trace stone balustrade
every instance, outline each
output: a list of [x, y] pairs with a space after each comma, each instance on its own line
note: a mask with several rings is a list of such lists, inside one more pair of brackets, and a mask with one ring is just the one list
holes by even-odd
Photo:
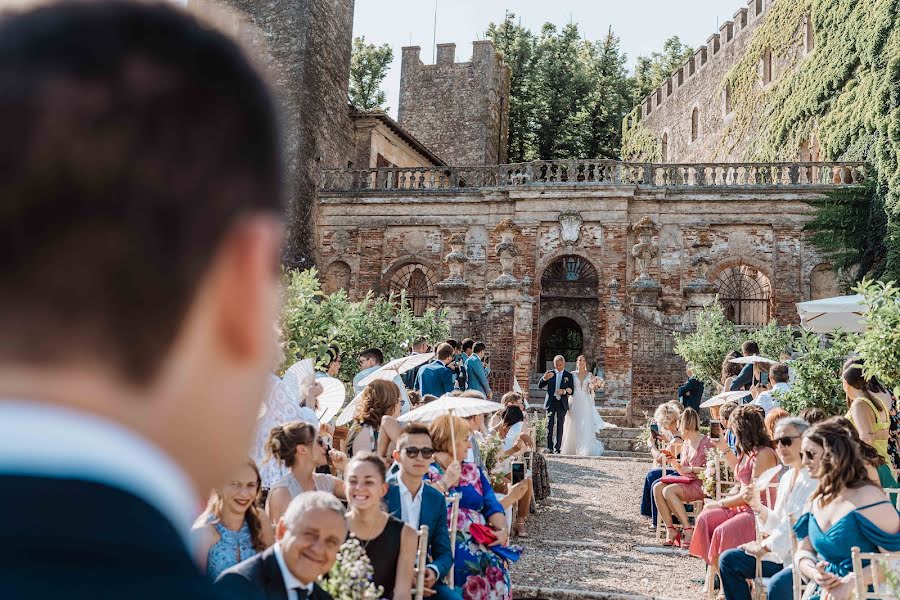
[[468, 189], [566, 185], [590, 186], [606, 184], [658, 187], [759, 187], [856, 185], [864, 182], [867, 171], [866, 164], [861, 162], [707, 163], [697, 164], [657, 164], [624, 162], [609, 160], [556, 160], [483, 167], [379, 168], [375, 169], [326, 169], [321, 172], [320, 190], [324, 192], [376, 192], [439, 191]]

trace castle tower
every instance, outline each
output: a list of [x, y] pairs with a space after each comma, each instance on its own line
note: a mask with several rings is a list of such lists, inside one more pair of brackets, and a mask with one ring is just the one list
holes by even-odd
[[420, 47], [403, 47], [398, 121], [401, 125], [448, 164], [459, 166], [493, 165], [505, 163], [507, 159], [507, 146], [510, 70], [503, 62], [490, 41], [475, 41], [473, 45], [472, 60], [466, 63], [455, 63], [455, 44], [438, 44], [436, 65], [426, 65], [420, 60]]

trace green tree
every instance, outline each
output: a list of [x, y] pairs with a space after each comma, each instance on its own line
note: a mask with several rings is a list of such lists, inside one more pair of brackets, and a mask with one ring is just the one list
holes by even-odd
[[827, 337], [805, 331], [794, 343], [799, 356], [791, 362], [790, 366], [795, 378], [790, 390], [784, 393], [774, 392], [785, 410], [795, 415], [805, 408], [815, 407], [820, 409], [830, 416], [839, 415], [846, 411], [845, 395], [841, 383], [841, 368], [847, 356], [854, 351], [859, 341], [856, 335], [839, 332]]
[[349, 96], [353, 105], [362, 110], [390, 110], [384, 106], [386, 99], [386, 94], [380, 87], [387, 74], [389, 66], [393, 60], [393, 51], [387, 43], [380, 46], [367, 43], [364, 36], [354, 37], [352, 49]]
[[728, 353], [739, 348], [742, 341], [733, 322], [727, 319], [722, 305], [717, 301], [699, 311], [694, 331], [688, 334], [677, 335], [674, 352], [692, 366], [696, 377], [705, 382], [711, 390], [719, 388], [722, 362]]
[[866, 312], [867, 330], [862, 335], [858, 345], [858, 352], [865, 361], [865, 367], [867, 374], [876, 376], [879, 381], [892, 388], [900, 388], [900, 287], [894, 282], [886, 283], [867, 280], [857, 287], [856, 291], [865, 297], [867, 308]]
[[632, 98], [632, 104], [637, 105], [663, 82], [666, 78], [670, 76], [694, 54], [695, 50], [691, 47], [682, 43], [678, 36], [673, 36], [665, 41], [661, 52], [654, 52], [648, 57], [637, 57], [632, 84], [633, 93]]

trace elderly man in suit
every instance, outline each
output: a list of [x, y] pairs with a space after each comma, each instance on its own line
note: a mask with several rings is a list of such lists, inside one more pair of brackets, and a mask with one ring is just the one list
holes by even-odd
[[291, 501], [276, 529], [276, 543], [265, 551], [224, 571], [216, 581], [216, 587], [232, 593], [235, 598], [258, 598], [268, 600], [330, 600], [331, 596], [314, 582], [330, 570], [336, 559], [337, 553], [347, 534], [347, 524], [343, 504], [333, 495], [326, 492], [313, 491], [298, 495]]
[[539, 383], [539, 389], [547, 389], [546, 397], [544, 406], [548, 414], [547, 444], [549, 451], [559, 453], [561, 449], [565, 418], [569, 407], [569, 399], [574, 390], [574, 379], [571, 373], [565, 370], [565, 358], [559, 355], [554, 358], [554, 370], [547, 371]]
[[416, 387], [423, 397], [429, 394], [438, 397], [453, 392], [454, 386], [455, 372], [447, 366], [453, 359], [453, 347], [446, 343], [442, 343], [437, 348], [435, 360], [421, 368], [418, 373]]
[[453, 558], [447, 525], [447, 504], [444, 496], [436, 489], [423, 483], [423, 477], [428, 471], [433, 455], [432, 441], [428, 428], [420, 424], [410, 424], [404, 429], [397, 442], [393, 457], [400, 467], [399, 472], [391, 480], [386, 499], [388, 512], [417, 530], [422, 525], [428, 526], [428, 553], [431, 561], [426, 565], [425, 587], [435, 592], [431, 597], [441, 600], [457, 600], [461, 597], [459, 591], [442, 583], [453, 563]]
[[188, 534], [202, 493], [224, 482], [246, 454], [277, 346], [272, 325], [277, 315], [283, 207], [281, 138], [273, 101], [265, 83], [237, 43], [170, 3], [99, 1], [32, 3], [0, 19], [0, 194], [0, 240], [4, 246], [0, 282], [0, 510], [5, 516], [0, 547], [0, 598], [210, 600], [223, 597], [193, 562]]

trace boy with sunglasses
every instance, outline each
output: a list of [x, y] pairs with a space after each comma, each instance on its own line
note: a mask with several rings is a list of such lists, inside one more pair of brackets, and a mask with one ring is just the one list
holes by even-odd
[[399, 467], [398, 473], [389, 481], [390, 485], [386, 498], [388, 513], [418, 530], [420, 525], [428, 525], [428, 554], [431, 561], [427, 564], [425, 577], [426, 597], [459, 600], [459, 593], [441, 582], [453, 563], [453, 559], [447, 524], [447, 504], [444, 496], [436, 489], [424, 483], [423, 478], [430, 466], [434, 452], [429, 431], [426, 426], [414, 423], [406, 426], [397, 441], [393, 457]]

